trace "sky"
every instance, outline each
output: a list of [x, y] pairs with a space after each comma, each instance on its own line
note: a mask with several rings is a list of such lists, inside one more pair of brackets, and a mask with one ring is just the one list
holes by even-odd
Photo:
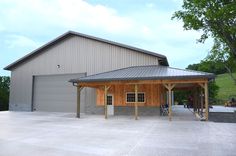
[[11, 72], [3, 70], [3, 68], [13, 62], [62, 34], [70, 30], [110, 40], [166, 55], [170, 66], [178, 68], [185, 68], [190, 64], [196, 63], [205, 58], [212, 45], [212, 40], [207, 41], [203, 44], [196, 41], [200, 37], [201, 33], [196, 31], [184, 31], [182, 21], [174, 20], [170, 20], [174, 12], [181, 9], [182, 0], [105, 0], [89, 0], [85, 1], [81, 0], [0, 0], [0, 76], [9, 76]]

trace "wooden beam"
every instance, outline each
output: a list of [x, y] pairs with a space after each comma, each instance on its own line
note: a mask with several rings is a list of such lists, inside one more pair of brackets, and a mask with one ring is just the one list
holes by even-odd
[[77, 118], [80, 118], [80, 93], [83, 88], [84, 87], [78, 86], [77, 87], [77, 113], [76, 114]]
[[197, 90], [197, 112], [199, 115], [200, 111], [200, 89], [202, 89], [198, 87]]
[[161, 83], [178, 84], [185, 84], [188, 83], [186, 84], [191, 83], [189, 84], [195, 83], [199, 83], [204, 82], [207, 80], [205, 79], [201, 78], [203, 79], [186, 79], [172, 80], [160, 80]]
[[171, 121], [172, 115], [172, 107], [171, 102], [172, 104], [172, 98], [171, 89], [168, 89], [168, 99], [169, 111], [169, 115], [168, 113], [169, 117], [169, 121]]
[[195, 113], [197, 110], [197, 89], [195, 86], [193, 89], [193, 109]]
[[160, 86], [159, 84], [159, 93], [160, 105], [164, 104], [163, 97], [163, 86]]
[[201, 117], [203, 113], [203, 89], [201, 89], [201, 94], [200, 92], [201, 96], [201, 112], [200, 110], [201, 113]]
[[104, 112], [105, 118], [106, 120], [108, 115], [107, 114], [107, 94], [109, 87], [108, 86], [104, 86]]
[[169, 89], [169, 85], [167, 84], [163, 84], [164, 87], [168, 90]]
[[81, 87], [80, 85], [80, 91], [85, 87]]
[[198, 85], [199, 85], [204, 89], [205, 88], [204, 83], [198, 83]]
[[79, 86], [89, 87], [98, 88], [99, 86], [103, 86], [108, 85], [106, 86], [117, 84], [131, 85], [140, 84], [185, 84], [198, 83], [196, 84], [203, 83], [204, 83], [208, 80], [203, 78], [201, 79], [190, 79], [168, 80], [119, 80], [99, 82], [77, 82], [81, 85]]
[[170, 86], [171, 91], [176, 85], [177, 84], [173, 84], [171, 85]]
[[138, 118], [138, 86], [139, 85], [135, 84], [135, 120], [139, 119]]
[[168, 102], [169, 112], [168, 117], [169, 115], [169, 121], [173, 120], [172, 119], [172, 93], [171, 92], [173, 88], [174, 88], [176, 84], [172, 84], [168, 83], [170, 84], [163, 84], [168, 91]]
[[109, 90], [111, 86], [110, 84], [108, 87], [107, 85], [107, 90]]
[[208, 83], [207, 82], [204, 84], [205, 88], [204, 86], [205, 98], [205, 115], [206, 121], [208, 121], [209, 115], [209, 104], [208, 97], [209, 99], [208, 95], [209, 97], [208, 92]]
[[172, 90], [176, 85], [177, 84], [163, 84], [167, 90]]

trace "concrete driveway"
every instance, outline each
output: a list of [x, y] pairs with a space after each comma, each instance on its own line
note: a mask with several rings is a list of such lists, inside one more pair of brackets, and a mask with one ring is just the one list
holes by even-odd
[[170, 123], [166, 117], [153, 116], [151, 117], [142, 117], [136, 122], [132, 116], [117, 116], [111, 117], [105, 120], [103, 116], [89, 115], [83, 115], [81, 119], [74, 118], [74, 114], [57, 113], [23, 112], [0, 112], [0, 155], [3, 156], [69, 156], [94, 155], [129, 155], [140, 156], [146, 155], [150, 156], [155, 155], [185, 155], [189, 156], [194, 155], [212, 155], [216, 156], [231, 155], [235, 155], [236, 151], [236, 124], [224, 123], [204, 122], [196, 121], [185, 116], [186, 120], [183, 118], [174, 118]]

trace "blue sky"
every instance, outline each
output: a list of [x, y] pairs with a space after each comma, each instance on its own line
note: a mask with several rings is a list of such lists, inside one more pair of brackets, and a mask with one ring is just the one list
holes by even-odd
[[9, 64], [69, 30], [75, 31], [111, 40], [141, 48], [166, 55], [171, 66], [181, 68], [185, 68], [188, 64], [197, 63], [206, 56], [212, 45], [211, 39], [203, 44], [195, 42], [201, 36], [200, 32], [192, 31], [184, 31], [182, 27], [183, 23], [180, 21], [170, 19], [175, 11], [181, 9], [182, 0], [160, 0], [156, 1], [140, 0], [121, 0], [117, 1], [105, 0], [89, 0], [85, 1], [79, 0], [26, 0], [22, 1], [18, 0], [0, 0], [0, 43], [1, 47], [0, 54], [0, 75], [10, 75], [10, 71], [4, 71], [3, 68]]

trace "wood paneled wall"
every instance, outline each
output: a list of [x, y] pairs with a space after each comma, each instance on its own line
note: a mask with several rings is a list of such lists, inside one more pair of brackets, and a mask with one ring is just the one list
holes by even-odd
[[[142, 106], [160, 106], [160, 102], [161, 104], [163, 102], [164, 92], [162, 85], [158, 84], [144, 84], [142, 85], [138, 85], [138, 92], [144, 92], [145, 94], [145, 101], [144, 103], [140, 103], [137, 105]], [[114, 99], [114, 105], [117, 106], [134, 106], [134, 103], [126, 103], [126, 93], [129, 92], [134, 92], [134, 85], [112, 85], [108, 91], [108, 94], [112, 94]], [[98, 106], [100, 106], [104, 105], [104, 90], [102, 89], [97, 89], [96, 92], [96, 102]]]

